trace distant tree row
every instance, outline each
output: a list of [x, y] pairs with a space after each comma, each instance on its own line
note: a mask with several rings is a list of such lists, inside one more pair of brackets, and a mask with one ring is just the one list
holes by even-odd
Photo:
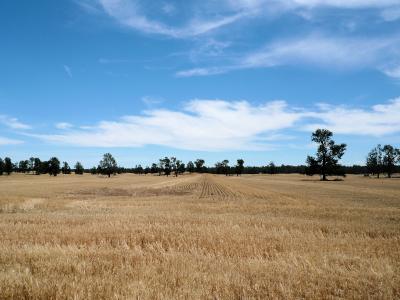
[[391, 145], [386, 145], [382, 147], [381, 145], [378, 145], [370, 151], [367, 157], [366, 162], [367, 169], [370, 174], [375, 175], [379, 178], [381, 174], [386, 173], [389, 178], [391, 178], [392, 174], [396, 172], [396, 166], [400, 161], [400, 149], [396, 149]]
[[[0, 175], [3, 175], [5, 172], [8, 176], [12, 172], [28, 173], [37, 175], [46, 174], [56, 176], [61, 173], [66, 174], [70, 174], [72, 171], [67, 162], [63, 162], [63, 166], [61, 168], [59, 158], [53, 157], [46, 161], [43, 161], [38, 158], [31, 157], [29, 160], [23, 160], [18, 163], [12, 163], [12, 161], [8, 156], [4, 160], [0, 158]], [[81, 163], [77, 162], [75, 165], [74, 173], [80, 175], [84, 173], [84, 169]]]
[[81, 163], [77, 162], [72, 170], [67, 162], [63, 162], [61, 167], [59, 158], [53, 157], [47, 161], [42, 161], [38, 158], [31, 157], [30, 159], [21, 161], [17, 164], [12, 163], [12, 160], [8, 157], [0, 160], [0, 175], [7, 174], [14, 172], [29, 173], [38, 175], [43, 174], [48, 174], [56, 176], [60, 173], [65, 174], [69, 174], [73, 173], [80, 175], [87, 171], [93, 174], [99, 174], [109, 176], [119, 173], [154, 174], [169, 176], [173, 175], [177, 177], [185, 172], [194, 173], [209, 173], [229, 175], [256, 174], [280, 174], [297, 173], [309, 175], [317, 174], [321, 176], [321, 180], [327, 180], [327, 176], [345, 176], [345, 174], [370, 174], [375, 175], [379, 178], [380, 175], [385, 173], [390, 178], [393, 173], [400, 172], [400, 167], [396, 165], [400, 163], [400, 150], [390, 145], [386, 145], [382, 147], [379, 145], [372, 149], [368, 155], [365, 166], [354, 165], [352, 166], [343, 166], [338, 163], [346, 151], [346, 144], [336, 144], [332, 138], [334, 134], [330, 131], [325, 129], [318, 129], [311, 135], [311, 140], [318, 145], [316, 156], [308, 156], [306, 161], [307, 165], [294, 166], [288, 165], [277, 166], [272, 162], [265, 166], [245, 166], [244, 159], [237, 159], [236, 164], [232, 166], [229, 165], [229, 160], [226, 159], [216, 163], [213, 167], [206, 167], [204, 159], [197, 159], [194, 161], [189, 161], [186, 165], [180, 160], [175, 157], [167, 157], [161, 158], [158, 162], [144, 168], [140, 165], [137, 165], [133, 168], [127, 168], [119, 167], [114, 157], [109, 153], [104, 154], [97, 167], [94, 167], [89, 170], [85, 170]]
[[307, 163], [306, 174], [308, 175], [321, 174], [321, 180], [326, 180], [327, 175], [334, 175], [345, 176], [346, 173], [363, 173], [366, 175], [375, 175], [379, 178], [381, 174], [386, 173], [388, 178], [391, 178], [393, 173], [400, 171], [396, 164], [400, 163], [400, 149], [396, 149], [391, 145], [386, 145], [384, 146], [378, 145], [370, 151], [367, 157], [365, 167], [353, 166], [352, 168], [340, 166], [339, 161], [346, 151], [346, 144], [335, 144], [332, 138], [333, 133], [325, 129], [317, 129], [312, 135], [312, 141], [318, 144], [318, 149], [315, 157], [308, 156]]

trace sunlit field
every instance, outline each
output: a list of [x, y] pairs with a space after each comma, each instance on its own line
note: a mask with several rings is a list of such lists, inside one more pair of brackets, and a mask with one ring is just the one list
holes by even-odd
[[156, 176], [120, 175], [111, 178], [89, 175], [40, 176], [20, 174], [0, 177], [0, 298], [83, 299], [137, 298], [142, 299], [232, 299], [367, 298], [391, 299], [400, 297], [400, 179], [378, 179], [359, 176], [349, 176], [343, 181], [320, 182], [315, 178], [298, 175], [244, 175], [240, 177], [195, 174], [175, 177]]

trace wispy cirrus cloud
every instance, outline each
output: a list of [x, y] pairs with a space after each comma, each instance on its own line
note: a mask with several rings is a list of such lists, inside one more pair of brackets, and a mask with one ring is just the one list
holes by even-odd
[[204, 76], [226, 73], [235, 70], [255, 68], [266, 68], [284, 65], [307, 65], [326, 68], [343, 69], [373, 69], [378, 70], [392, 77], [400, 77], [396, 69], [400, 63], [400, 37], [396, 36], [376, 38], [333, 38], [320, 35], [310, 35], [304, 38], [288, 39], [270, 43], [258, 50], [245, 54], [238, 58], [232, 60], [230, 64], [223, 65], [182, 70], [175, 73], [179, 77]]
[[[198, 1], [187, 1], [179, 3], [166, 2], [162, 0], [151, 1], [151, 5], [143, 0], [82, 0], [77, 2], [85, 11], [98, 13], [102, 11], [120, 24], [141, 32], [168, 36], [174, 38], [187, 38], [201, 35], [232, 24], [243, 19], [294, 12], [301, 15], [301, 10], [315, 10], [321, 8], [352, 9], [363, 9], [368, 8], [382, 11], [382, 20], [393, 21], [393, 11], [400, 9], [400, 3], [396, 0], [298, 0], [224, 0], [216, 2], [212, 0]], [[180, 11], [185, 12], [185, 21], [181, 26], [170, 24], [161, 18], [162, 15], [177, 15]], [[159, 7], [158, 17], [156, 8]]]
[[16, 145], [24, 143], [24, 141], [20, 140], [12, 139], [4, 137], [1, 137], [0, 135], [0, 146]]
[[276, 143], [287, 140], [290, 131], [309, 131], [319, 128], [327, 128], [339, 134], [380, 137], [385, 135], [396, 134], [400, 132], [400, 97], [384, 103], [367, 108], [361, 108], [344, 106], [316, 105], [314, 109], [292, 107], [284, 101], [277, 101], [267, 102], [261, 105], [253, 105], [246, 101], [202, 100], [193, 100], [186, 103], [182, 110], [158, 109], [150, 109], [139, 115], [126, 116], [116, 121], [105, 121], [89, 126], [54, 134], [29, 134], [47, 142], [85, 147], [141, 147], [147, 145], [159, 145], [179, 149], [213, 151], [248, 150], [265, 150], [275, 147]]
[[[150, 3], [143, 0], [82, 0], [83, 6], [98, 9], [124, 27], [147, 34], [153, 34], [180, 39], [190, 38], [196, 45], [188, 52], [189, 66], [174, 73], [178, 77], [187, 77], [217, 75], [237, 70], [299, 64], [332, 68], [375, 69], [393, 78], [400, 78], [398, 70], [400, 64], [399, 43], [399, 36], [384, 36], [368, 37], [368, 32], [362, 36], [353, 35], [354, 31], [359, 31], [358, 17], [367, 22], [372, 15], [376, 23], [393, 22], [399, 19], [400, 5], [399, 0], [240, 0], [168, 2], [157, 0]], [[300, 38], [294, 29], [294, 37], [267, 42], [264, 47], [260, 46], [260, 38], [255, 45], [250, 40], [248, 49], [258, 49], [254, 51], [246, 51], [237, 44], [246, 41], [246, 35], [252, 31], [252, 22], [267, 22], [280, 16], [290, 14], [303, 17], [305, 23], [313, 23], [313, 15], [320, 13], [318, 22], [323, 25], [319, 30], [323, 31], [324, 25], [330, 23], [324, 34], [302, 33]], [[338, 10], [356, 10], [370, 12], [350, 15], [338, 13]], [[106, 64], [113, 62], [127, 63], [131, 60], [113, 60], [101, 59], [99, 63]], [[348, 35], [339, 35], [340, 29], [331, 29], [339, 22]], [[242, 21], [242, 26], [236, 26], [233, 35], [229, 30], [235, 24]], [[226, 33], [222, 38], [213, 33]], [[332, 10], [333, 14], [325, 14], [325, 10]], [[173, 14], [173, 18], [164, 16]], [[227, 48], [231, 51], [227, 54]]]
[[283, 9], [289, 10], [296, 8], [312, 8], [331, 7], [343, 9], [352, 9], [375, 8], [384, 8], [388, 7], [399, 6], [399, 2], [396, 0], [227, 0], [227, 3], [233, 7], [243, 9], [253, 9], [265, 8], [269, 5], [279, 5]]
[[[174, 26], [153, 18], [149, 17], [146, 11], [144, 2], [138, 0], [134, 1], [126, 0], [99, 0], [97, 2], [106, 14], [114, 19], [119, 23], [127, 27], [144, 33], [164, 35], [174, 38], [185, 38], [192, 37], [204, 34], [237, 21], [245, 16], [247, 12], [237, 12], [229, 14], [221, 14], [217, 17], [201, 17], [197, 10], [191, 17], [190, 16], [184, 25], [180, 26]], [[173, 6], [160, 3], [161, 6], [164, 13], [171, 13], [177, 9]]]
[[12, 129], [19, 130], [24, 130], [33, 128], [30, 125], [20, 122], [17, 118], [11, 117], [4, 115], [0, 115], [0, 123]]

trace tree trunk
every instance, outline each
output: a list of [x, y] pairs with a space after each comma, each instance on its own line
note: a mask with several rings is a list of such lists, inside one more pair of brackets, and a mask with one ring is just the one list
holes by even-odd
[[322, 181], [326, 181], [326, 174], [322, 174], [323, 176]]

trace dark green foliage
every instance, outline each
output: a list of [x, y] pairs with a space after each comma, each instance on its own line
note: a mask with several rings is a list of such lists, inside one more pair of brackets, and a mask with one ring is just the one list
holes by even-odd
[[92, 175], [96, 175], [97, 173], [97, 168], [96, 167], [92, 167], [90, 170], [90, 172]]
[[50, 175], [57, 176], [60, 172], [60, 162], [57, 157], [52, 157], [48, 162], [48, 167], [47, 165], [48, 171], [48, 172]]
[[103, 159], [99, 162], [98, 170], [100, 174], [106, 175], [109, 177], [112, 175], [116, 174], [117, 170], [117, 163], [113, 156], [109, 153], [107, 153], [103, 155]]
[[20, 172], [25, 173], [29, 170], [29, 161], [27, 160], [23, 160], [19, 162], [18, 168]]
[[381, 145], [377, 145], [375, 148], [370, 151], [367, 157], [366, 164], [369, 173], [373, 175], [377, 175], [378, 179], [383, 171], [383, 157]]
[[182, 161], [177, 168], [178, 172], [178, 173], [182, 174], [185, 173], [186, 170], [185, 165]]
[[159, 162], [159, 171], [161, 175], [161, 172], [164, 172], [164, 175], [169, 176], [171, 173], [171, 160], [167, 157], [163, 158], [165, 159], [160, 159]]
[[171, 168], [174, 173], [174, 174], [177, 178], [180, 171], [182, 165], [182, 161], [179, 160], [175, 157], [171, 157], [170, 160], [171, 164]]
[[221, 162], [217, 162], [215, 165], [215, 169], [217, 174], [225, 174], [227, 176], [229, 173], [230, 168], [229, 167], [229, 160], [224, 160]]
[[332, 139], [333, 135], [331, 131], [324, 129], [317, 129], [312, 135], [312, 141], [318, 144], [318, 148], [317, 152], [316, 157], [307, 156], [307, 163], [308, 164], [307, 173], [309, 175], [320, 174], [320, 175], [324, 181], [328, 175], [342, 175], [343, 173], [338, 162], [344, 154], [346, 148], [346, 144], [336, 144]]
[[244, 167], [244, 160], [242, 159], [238, 159], [237, 161], [237, 165], [235, 167], [235, 171], [237, 176], [241, 175], [243, 173]]
[[43, 166], [43, 164], [39, 158], [34, 158], [33, 171], [34, 171], [36, 175], [40, 175], [42, 173], [44, 174], [48, 172], [48, 163], [46, 161], [46, 164], [47, 166]]
[[78, 161], [75, 165], [74, 167], [75, 169], [75, 174], [78, 175], [83, 175], [84, 171], [84, 168], [82, 164]]
[[44, 161], [40, 163], [39, 171], [38, 175], [41, 174], [50, 174], [50, 162], [48, 161]]
[[144, 169], [143, 168], [140, 164], [138, 165], [134, 168], [134, 172], [135, 174], [139, 174], [140, 175], [144, 173]]
[[187, 167], [186, 168], [188, 172], [193, 173], [195, 170], [195, 166], [193, 162], [191, 161], [190, 160], [187, 164]]
[[71, 174], [71, 169], [68, 163], [67, 162], [63, 162], [63, 167], [61, 169], [62, 174]]
[[4, 162], [2, 158], [0, 158], [0, 175], [3, 175], [4, 171]]
[[392, 174], [393, 174], [395, 169], [395, 165], [400, 161], [400, 150], [393, 147], [394, 146], [389, 145], [385, 145], [382, 149], [383, 157], [382, 161], [383, 163], [383, 169], [386, 174], [387, 172], [388, 177], [391, 178]]
[[4, 172], [8, 174], [9, 176], [13, 170], [13, 165], [11, 159], [8, 157], [7, 156], [4, 160]]
[[267, 172], [271, 175], [273, 175], [277, 173], [277, 168], [275, 164], [273, 163], [275, 162], [270, 162], [267, 168]]
[[204, 168], [205, 161], [202, 159], [197, 159], [194, 164], [195, 164], [196, 169], [196, 173], [197, 172], [201, 173], [204, 172], [205, 169]]
[[153, 163], [150, 169], [150, 173], [153, 174], [157, 173], [158, 171], [158, 167], [156, 163]]
[[34, 170], [34, 165], [35, 159], [36, 158], [32, 157], [27, 161], [29, 161], [28, 166], [29, 172], [35, 171]]

